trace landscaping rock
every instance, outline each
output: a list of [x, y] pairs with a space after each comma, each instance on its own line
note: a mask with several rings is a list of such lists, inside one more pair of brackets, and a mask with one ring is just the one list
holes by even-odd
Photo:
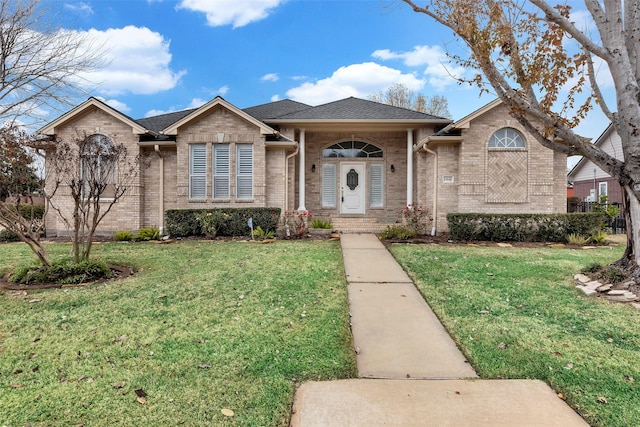
[[629, 291], [621, 290], [612, 290], [608, 292], [609, 297], [610, 296], [618, 296], [626, 294]]
[[590, 281], [584, 285], [586, 288], [594, 290], [599, 290], [597, 289], [603, 286], [603, 284], [598, 281]]
[[514, 246], [508, 243], [497, 243], [497, 246], [505, 248], [512, 247]]
[[630, 302], [637, 301], [638, 297], [634, 294], [629, 293], [631, 294], [625, 295], [615, 295], [613, 296], [609, 295], [605, 295], [605, 298], [610, 301], [621, 302]]
[[587, 283], [591, 281], [591, 279], [587, 276], [583, 274], [578, 274], [574, 275], [574, 280], [575, 280], [582, 283]]
[[640, 304], [636, 303], [632, 303], [631, 305], [635, 308], [639, 310], [640, 310]]
[[614, 285], [610, 284], [604, 284], [606, 285], [602, 285], [596, 289], [599, 292], [604, 292], [609, 291], [612, 287]]
[[590, 289], [585, 286], [578, 285], [577, 288], [583, 291], [585, 295], [589, 296], [599, 293], [594, 289]]
[[549, 247], [552, 248], [564, 248], [567, 246], [564, 244], [560, 243], [556, 243], [554, 244], [550, 244]]

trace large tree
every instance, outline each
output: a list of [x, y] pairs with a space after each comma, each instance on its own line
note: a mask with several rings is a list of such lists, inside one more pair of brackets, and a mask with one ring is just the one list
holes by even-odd
[[87, 33], [65, 30], [59, 27], [59, 19], [51, 9], [51, 2], [45, 7], [37, 0], [0, 0], [0, 119], [5, 120], [37, 121], [42, 118], [41, 113], [45, 108], [59, 109], [72, 103], [83, 85], [80, 76], [85, 73], [101, 65], [103, 49], [92, 42]]
[[407, 86], [401, 83], [395, 83], [384, 91], [369, 95], [368, 99], [377, 102], [413, 110], [441, 117], [452, 118], [448, 108], [448, 101], [444, 96], [436, 95], [429, 97], [421, 93], [417, 94]]
[[[617, 180], [624, 189], [627, 209], [628, 248], [620, 264], [634, 268], [637, 275], [640, 255], [640, 0], [583, 0], [593, 28], [576, 23], [580, 14], [572, 15], [571, 7], [565, 2], [553, 5], [543, 0], [431, 0], [425, 1], [401, 0], [417, 11], [450, 28], [466, 47], [469, 55], [452, 55], [460, 64], [477, 70], [479, 74], [468, 80], [478, 85], [481, 91], [492, 89], [510, 109], [510, 113], [545, 147], [570, 155], [580, 155], [589, 159]], [[624, 160], [616, 159], [576, 133], [574, 129], [596, 105], [608, 117], [622, 141]], [[613, 79], [616, 105], [609, 105], [605, 97], [596, 70], [607, 68]]]

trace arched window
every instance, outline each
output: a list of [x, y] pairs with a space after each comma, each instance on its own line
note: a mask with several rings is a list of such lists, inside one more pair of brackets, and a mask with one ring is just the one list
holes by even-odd
[[526, 143], [524, 138], [520, 132], [512, 128], [502, 128], [495, 132], [490, 138], [488, 145], [489, 148], [526, 148]]
[[102, 197], [113, 197], [113, 191], [112, 187], [117, 157], [112, 140], [106, 136], [101, 134], [95, 134], [87, 137], [82, 141], [80, 146], [81, 168], [84, 195], [89, 198]]
[[323, 149], [322, 154], [324, 158], [383, 158], [383, 150], [375, 145], [366, 142], [358, 141], [346, 141], [344, 142], [337, 143], [327, 148]]

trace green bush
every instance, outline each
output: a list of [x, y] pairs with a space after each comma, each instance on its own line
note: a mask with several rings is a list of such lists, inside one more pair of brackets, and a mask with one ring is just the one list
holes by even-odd
[[159, 240], [161, 236], [158, 228], [153, 227], [151, 228], [143, 228], [139, 229], [135, 237], [136, 240], [141, 241]]
[[20, 204], [20, 214], [23, 218], [27, 219], [31, 219], [33, 214], [33, 219], [43, 219], [45, 211], [45, 204]]
[[330, 219], [314, 218], [312, 219], [311, 219], [309, 223], [312, 228], [319, 229], [332, 229], [333, 227], [332, 223]]
[[258, 227], [254, 229], [252, 237], [259, 239], [273, 239], [275, 236], [277, 234], [273, 231], [266, 232], [260, 227], [262, 226], [258, 226]]
[[174, 237], [202, 236], [206, 234], [202, 229], [202, 225], [198, 220], [198, 215], [202, 215], [211, 212], [217, 211], [229, 216], [220, 226], [217, 232], [218, 236], [250, 236], [250, 229], [247, 223], [249, 218], [252, 218], [254, 227], [260, 226], [265, 232], [276, 231], [281, 210], [279, 208], [257, 207], [259, 208], [225, 208], [169, 210], [165, 213], [166, 232]]
[[446, 215], [451, 239], [462, 241], [530, 241], [565, 242], [569, 234], [591, 235], [591, 230], [599, 227], [603, 220], [603, 213], [542, 214], [481, 214], [473, 213], [467, 214], [454, 213]]
[[20, 238], [14, 233], [8, 230], [4, 229], [0, 231], [0, 242], [15, 242], [20, 241]]
[[132, 232], [128, 231], [116, 231], [114, 238], [115, 241], [130, 241], [134, 239], [134, 235]]
[[416, 236], [417, 232], [414, 230], [404, 226], [400, 225], [388, 225], [384, 231], [379, 235], [381, 239], [398, 239], [405, 240]]
[[567, 236], [567, 242], [572, 245], [583, 245], [587, 243], [589, 239], [583, 235], [572, 233]]
[[49, 268], [41, 266], [29, 266], [16, 269], [10, 277], [12, 282], [26, 285], [40, 283], [75, 284], [84, 283], [111, 277], [111, 270], [103, 261], [89, 260], [75, 263], [70, 260], [64, 260], [53, 263]]

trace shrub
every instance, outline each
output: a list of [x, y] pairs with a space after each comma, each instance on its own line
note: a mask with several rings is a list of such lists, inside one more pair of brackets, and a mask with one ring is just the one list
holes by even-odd
[[111, 277], [111, 270], [103, 261], [87, 260], [77, 263], [70, 260], [64, 260], [53, 263], [50, 267], [34, 266], [30, 266], [19, 268], [11, 275], [10, 280], [13, 282], [27, 285], [39, 283], [78, 284]]
[[601, 213], [544, 214], [482, 214], [472, 213], [468, 214], [454, 213], [447, 215], [447, 219], [450, 235], [454, 240], [467, 241], [475, 240], [502, 241], [533, 241], [564, 242], [569, 234], [590, 235], [592, 229], [599, 228], [603, 217]]
[[115, 241], [130, 241], [134, 239], [134, 235], [132, 232], [128, 231], [116, 231], [114, 238]]
[[607, 237], [607, 233], [604, 231], [600, 229], [593, 229], [589, 238], [590, 241], [597, 244], [600, 244], [605, 242]]
[[209, 212], [219, 211], [229, 216], [220, 227], [217, 232], [217, 236], [249, 236], [250, 230], [247, 224], [249, 218], [251, 218], [255, 227], [260, 226], [267, 232], [276, 230], [281, 212], [279, 208], [268, 208], [261, 207], [257, 208], [226, 208], [170, 210], [166, 212], [166, 230], [169, 235], [176, 237], [203, 236], [202, 226], [196, 216]]
[[409, 229], [413, 231], [416, 235], [421, 234], [427, 234], [428, 228], [433, 220], [430, 210], [421, 206], [407, 205], [402, 212], [403, 224]]
[[220, 229], [229, 218], [230, 216], [220, 210], [214, 210], [210, 211], [202, 212], [196, 214], [196, 218], [200, 224], [202, 233], [206, 236], [210, 238], [215, 238], [217, 235]]
[[585, 244], [588, 242], [588, 238], [582, 235], [574, 233], [567, 235], [567, 241], [569, 244], [576, 245], [580, 245], [580, 246]]
[[261, 226], [256, 227], [253, 232], [253, 236], [254, 238], [263, 239], [271, 239], [275, 237], [275, 232], [273, 231], [265, 232], [261, 227]]
[[406, 240], [410, 238], [414, 237], [418, 234], [415, 231], [407, 227], [400, 225], [388, 225], [384, 231], [379, 235], [381, 239], [397, 239]]
[[0, 230], [0, 242], [15, 242], [20, 241], [20, 240], [19, 236], [9, 230], [3, 229], [4, 230]]
[[330, 219], [312, 218], [309, 223], [312, 228], [319, 229], [332, 229], [333, 227], [331, 220]]
[[290, 212], [285, 212], [282, 218], [278, 233], [281, 238], [288, 239], [302, 238], [308, 233], [309, 223], [313, 215], [307, 211], [292, 211]]
[[139, 241], [144, 241], [157, 240], [161, 238], [160, 232], [158, 228], [153, 227], [151, 228], [140, 228], [136, 234], [135, 239]]

